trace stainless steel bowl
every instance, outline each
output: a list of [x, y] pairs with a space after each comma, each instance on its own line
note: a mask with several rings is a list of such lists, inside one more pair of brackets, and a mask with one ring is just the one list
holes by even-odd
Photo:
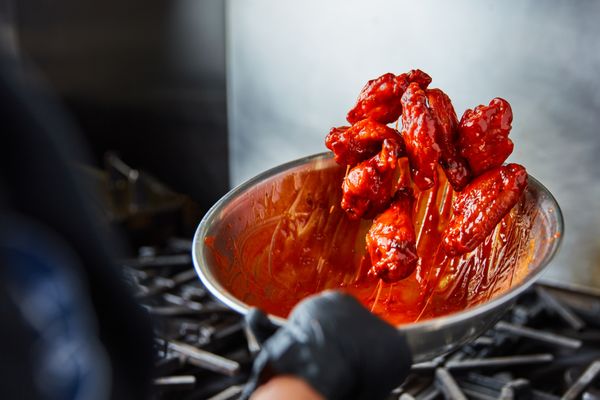
[[[514, 302], [517, 296], [525, 290], [537, 279], [553, 257], [559, 246], [563, 232], [563, 221], [559, 206], [549, 191], [538, 181], [530, 176], [527, 192], [528, 201], [532, 202], [534, 211], [531, 224], [531, 234], [534, 238], [526, 260], [525, 273], [520, 281], [509, 289], [485, 302], [459, 312], [415, 323], [399, 325], [398, 329], [406, 335], [416, 362], [427, 360], [453, 349], [477, 337], [495, 323]], [[240, 229], [250, 229], [254, 221], [246, 219], [242, 222], [249, 209], [256, 208], [258, 203], [260, 211], [254, 215], [256, 221], [267, 206], [261, 202], [261, 197], [290, 176], [297, 180], [296, 185], [302, 185], [302, 179], [334, 169], [340, 169], [333, 160], [330, 153], [321, 153], [281, 165], [265, 172], [247, 181], [229, 192], [210, 209], [201, 222], [195, 234], [193, 248], [194, 265], [200, 278], [212, 295], [229, 307], [243, 314], [252, 306], [233, 294], [219, 278], [219, 264], [215, 258], [215, 246], [222, 256], [229, 257], [232, 250], [231, 245]], [[272, 321], [282, 324], [286, 321], [282, 318], [270, 314]], [[207, 238], [213, 238], [211, 245], [207, 244]], [[242, 225], [238, 230], [232, 227]], [[235, 269], [235, 261], [230, 267]], [[339, 188], [339, 181], [334, 184]], [[322, 190], [327, 190], [325, 183]], [[215, 239], [220, 243], [215, 245]]]

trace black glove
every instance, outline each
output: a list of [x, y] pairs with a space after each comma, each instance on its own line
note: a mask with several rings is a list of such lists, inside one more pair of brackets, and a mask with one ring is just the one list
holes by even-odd
[[[302, 378], [327, 399], [383, 399], [406, 378], [412, 363], [410, 351], [403, 336], [393, 327], [371, 313], [352, 297], [338, 292], [326, 292], [320, 295], [311, 297], [299, 303], [292, 312], [286, 325], [281, 328], [265, 342], [254, 363], [251, 377], [242, 397], [246, 399], [259, 386], [273, 376], [289, 374]], [[259, 341], [275, 328], [263, 313], [252, 309], [247, 315], [247, 321]]]

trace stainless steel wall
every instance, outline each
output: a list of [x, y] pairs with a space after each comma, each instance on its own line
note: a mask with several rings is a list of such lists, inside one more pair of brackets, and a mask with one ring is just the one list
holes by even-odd
[[307, 154], [326, 150], [322, 141], [331, 126], [344, 124], [344, 117], [366, 80], [387, 72], [401, 72], [418, 67], [433, 75], [433, 87], [440, 87], [451, 96], [458, 113], [498, 96], [505, 98], [512, 104], [514, 113], [512, 137], [516, 147], [510, 161], [522, 163], [554, 193], [563, 209], [567, 225], [563, 248], [546, 277], [580, 284], [600, 286], [600, 23], [600, 2], [534, 1], [506, 2], [484, 1], [369, 1], [342, 0], [289, 2], [273, 0], [232, 1], [227, 2], [228, 107], [230, 134], [230, 171], [232, 183], [238, 183], [269, 167]]

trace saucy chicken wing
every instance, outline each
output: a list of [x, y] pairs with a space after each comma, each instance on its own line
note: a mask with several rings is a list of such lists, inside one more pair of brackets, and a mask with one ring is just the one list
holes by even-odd
[[415, 231], [412, 219], [413, 209], [413, 194], [411, 188], [402, 188], [397, 191], [389, 208], [376, 217], [366, 236], [366, 248], [371, 260], [372, 266], [369, 271], [369, 275], [377, 276], [386, 282], [393, 282], [408, 277], [414, 270], [417, 264], [418, 257], [416, 247], [416, 240]]
[[458, 130], [459, 136], [459, 146], [461, 154], [467, 160], [473, 174], [477, 176], [488, 170], [502, 165], [513, 150], [513, 143], [508, 137], [511, 128], [512, 112], [510, 105], [505, 99], [495, 98], [490, 101], [488, 106], [480, 105], [471, 110], [466, 110], [461, 119]]
[[381, 123], [387, 124], [396, 121], [402, 113], [402, 107], [400, 100], [405, 90], [411, 82], [415, 82], [424, 89], [428, 86], [431, 81], [431, 77], [422, 71], [418, 70], [411, 70], [410, 72], [401, 74], [397, 76], [391, 73], [387, 73], [375, 79], [371, 80], [364, 86], [359, 95], [356, 105], [347, 113], [347, 121], [352, 124], [368, 117]]
[[461, 156], [457, 145], [458, 135], [458, 122], [456, 114], [449, 97], [442, 90], [437, 89], [428, 89], [426, 93], [431, 114], [435, 122], [436, 128], [436, 141], [440, 148], [440, 152], [439, 163], [442, 167], [449, 182], [455, 191], [461, 192], [471, 178], [471, 174], [466, 160]]
[[447, 254], [451, 256], [459, 255], [473, 250], [490, 234], [501, 220], [513, 207], [518, 201], [527, 185], [527, 173], [524, 167], [518, 164], [508, 164], [488, 171], [476, 178], [465, 187], [464, 191], [460, 193], [453, 204], [453, 216], [443, 235], [443, 245]]
[[350, 127], [344, 126], [342, 127], [332, 128], [326, 139], [326, 145], [334, 154], [336, 162], [341, 165], [349, 165], [353, 166], [369, 158], [378, 153], [381, 149], [382, 144], [385, 139], [391, 139], [398, 143], [400, 153], [404, 153], [404, 144], [400, 133], [396, 130], [369, 118], [367, 118], [356, 123]]
[[421, 190], [425, 190], [433, 186], [436, 178], [437, 164], [440, 157], [440, 148], [436, 140], [436, 124], [427, 105], [427, 97], [424, 90], [420, 87], [418, 83], [413, 82], [408, 87], [401, 98], [402, 108], [402, 133], [410, 165], [412, 178], [417, 187]]
[[394, 188], [394, 178], [400, 146], [393, 139], [385, 139], [381, 151], [371, 158], [358, 164], [349, 171], [342, 184], [343, 195], [341, 205], [351, 219], [372, 218], [387, 207], [390, 203]]

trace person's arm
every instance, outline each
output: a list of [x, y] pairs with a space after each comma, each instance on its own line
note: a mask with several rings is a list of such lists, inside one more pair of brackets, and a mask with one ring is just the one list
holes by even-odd
[[266, 383], [262, 385], [254, 392], [250, 398], [250, 400], [277, 400], [281, 399], [296, 400], [326, 400], [319, 393], [303, 380], [292, 375], [281, 375], [273, 378]]

